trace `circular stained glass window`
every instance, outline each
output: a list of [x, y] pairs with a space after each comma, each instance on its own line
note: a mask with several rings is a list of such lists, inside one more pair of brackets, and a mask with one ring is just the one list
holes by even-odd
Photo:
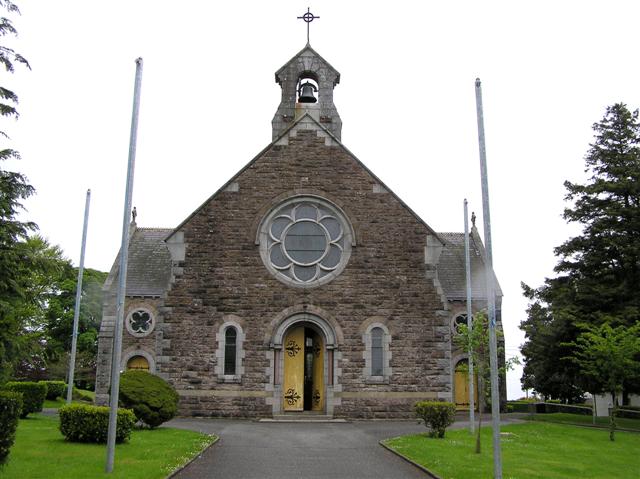
[[350, 226], [342, 214], [337, 208], [325, 201], [318, 198], [303, 197], [290, 200], [281, 205], [269, 214], [263, 223], [260, 236], [261, 254], [266, 266], [279, 280], [299, 286], [316, 286], [331, 280], [341, 272], [349, 258], [353, 237]]
[[130, 334], [139, 337], [145, 336], [151, 333], [154, 327], [154, 319], [152, 314], [147, 309], [136, 309], [129, 314], [126, 321], [126, 327]]

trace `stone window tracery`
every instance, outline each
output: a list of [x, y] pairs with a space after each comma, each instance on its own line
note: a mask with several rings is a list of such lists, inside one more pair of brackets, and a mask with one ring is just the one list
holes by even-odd
[[345, 267], [350, 255], [352, 239], [351, 227], [341, 212], [327, 201], [313, 197], [298, 197], [287, 201], [273, 210], [263, 222], [260, 234], [261, 257], [268, 269], [280, 280], [286, 283], [304, 287], [315, 286], [328, 282], [340, 273]]
[[142, 308], [136, 308], [128, 314], [126, 321], [126, 328], [130, 334], [136, 337], [144, 337], [150, 334], [154, 330], [155, 324], [155, 319], [153, 314], [148, 309]]

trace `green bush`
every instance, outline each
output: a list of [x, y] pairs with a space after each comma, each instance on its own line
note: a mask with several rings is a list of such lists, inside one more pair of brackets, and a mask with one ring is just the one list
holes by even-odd
[[47, 385], [47, 390], [46, 399], [51, 400], [55, 400], [59, 397], [65, 397], [63, 396], [66, 391], [66, 383], [63, 381], [39, 381], [39, 383], [43, 383]]
[[[106, 443], [108, 434], [108, 429], [110, 408], [80, 404], [73, 404], [63, 406], [59, 408], [60, 425], [59, 428], [61, 432], [66, 439], [72, 442]], [[118, 409], [117, 417], [116, 438], [116, 442], [120, 443], [129, 439], [131, 431], [136, 421], [135, 416], [131, 410], [125, 409]]]
[[132, 408], [137, 418], [151, 428], [156, 427], [174, 417], [177, 411], [179, 396], [171, 385], [159, 377], [145, 371], [135, 370], [129, 370], [122, 374], [120, 380], [119, 402], [121, 407]]
[[20, 418], [25, 418], [30, 413], [42, 411], [44, 402], [47, 394], [47, 385], [43, 383], [31, 382], [8, 382], [5, 386], [6, 390], [22, 393], [23, 405]]
[[454, 422], [456, 408], [453, 403], [445, 402], [434, 402], [424, 401], [416, 403], [415, 408], [416, 416], [424, 421], [425, 426], [430, 429], [429, 436], [433, 437], [444, 438], [446, 428]]
[[[83, 391], [75, 387], [74, 386], [72, 394], [72, 400], [77, 401], [81, 401], [91, 403], [93, 403], [93, 397], [87, 394]], [[67, 387], [65, 384], [62, 397], [66, 399], [67, 393]]]
[[0, 465], [6, 462], [9, 451], [15, 440], [15, 434], [18, 423], [18, 419], [21, 413], [23, 401], [21, 393], [9, 391], [0, 391]]

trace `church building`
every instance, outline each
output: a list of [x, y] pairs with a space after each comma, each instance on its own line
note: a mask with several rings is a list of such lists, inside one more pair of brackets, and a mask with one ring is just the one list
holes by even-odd
[[[145, 369], [169, 381], [179, 393], [181, 415], [264, 418], [307, 415], [334, 418], [412, 418], [414, 404], [421, 400], [455, 401], [460, 407], [468, 406], [466, 356], [456, 345], [457, 324], [466, 320], [464, 233], [437, 233], [341, 143], [341, 120], [333, 100], [333, 91], [340, 81], [340, 73], [308, 44], [274, 74], [283, 94], [272, 122], [272, 142], [179, 225], [171, 228], [142, 228], [131, 222], [121, 364], [119, 369]], [[117, 258], [104, 286], [104, 310], [99, 336], [96, 402], [107, 404], [116, 313], [116, 292], [119, 272]], [[471, 230], [472, 287], [474, 312], [485, 307], [484, 248], [475, 226]], [[502, 294], [496, 280], [498, 320]]]

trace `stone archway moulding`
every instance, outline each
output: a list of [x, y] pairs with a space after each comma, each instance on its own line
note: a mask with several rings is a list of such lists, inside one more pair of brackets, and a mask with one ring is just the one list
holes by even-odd
[[156, 367], [155, 360], [152, 354], [145, 350], [141, 349], [130, 348], [123, 352], [121, 360], [121, 371], [126, 371], [128, 361], [135, 356], [140, 356], [144, 357], [147, 361], [149, 365], [149, 373], [156, 373]]
[[288, 328], [294, 324], [300, 322], [306, 322], [314, 325], [321, 330], [325, 338], [327, 349], [336, 349], [343, 341], [343, 335], [341, 329], [334, 318], [320, 308], [309, 305], [289, 307], [283, 311], [272, 320], [270, 329], [271, 333], [269, 338], [265, 338], [270, 347], [274, 349], [281, 349], [284, 335]]

